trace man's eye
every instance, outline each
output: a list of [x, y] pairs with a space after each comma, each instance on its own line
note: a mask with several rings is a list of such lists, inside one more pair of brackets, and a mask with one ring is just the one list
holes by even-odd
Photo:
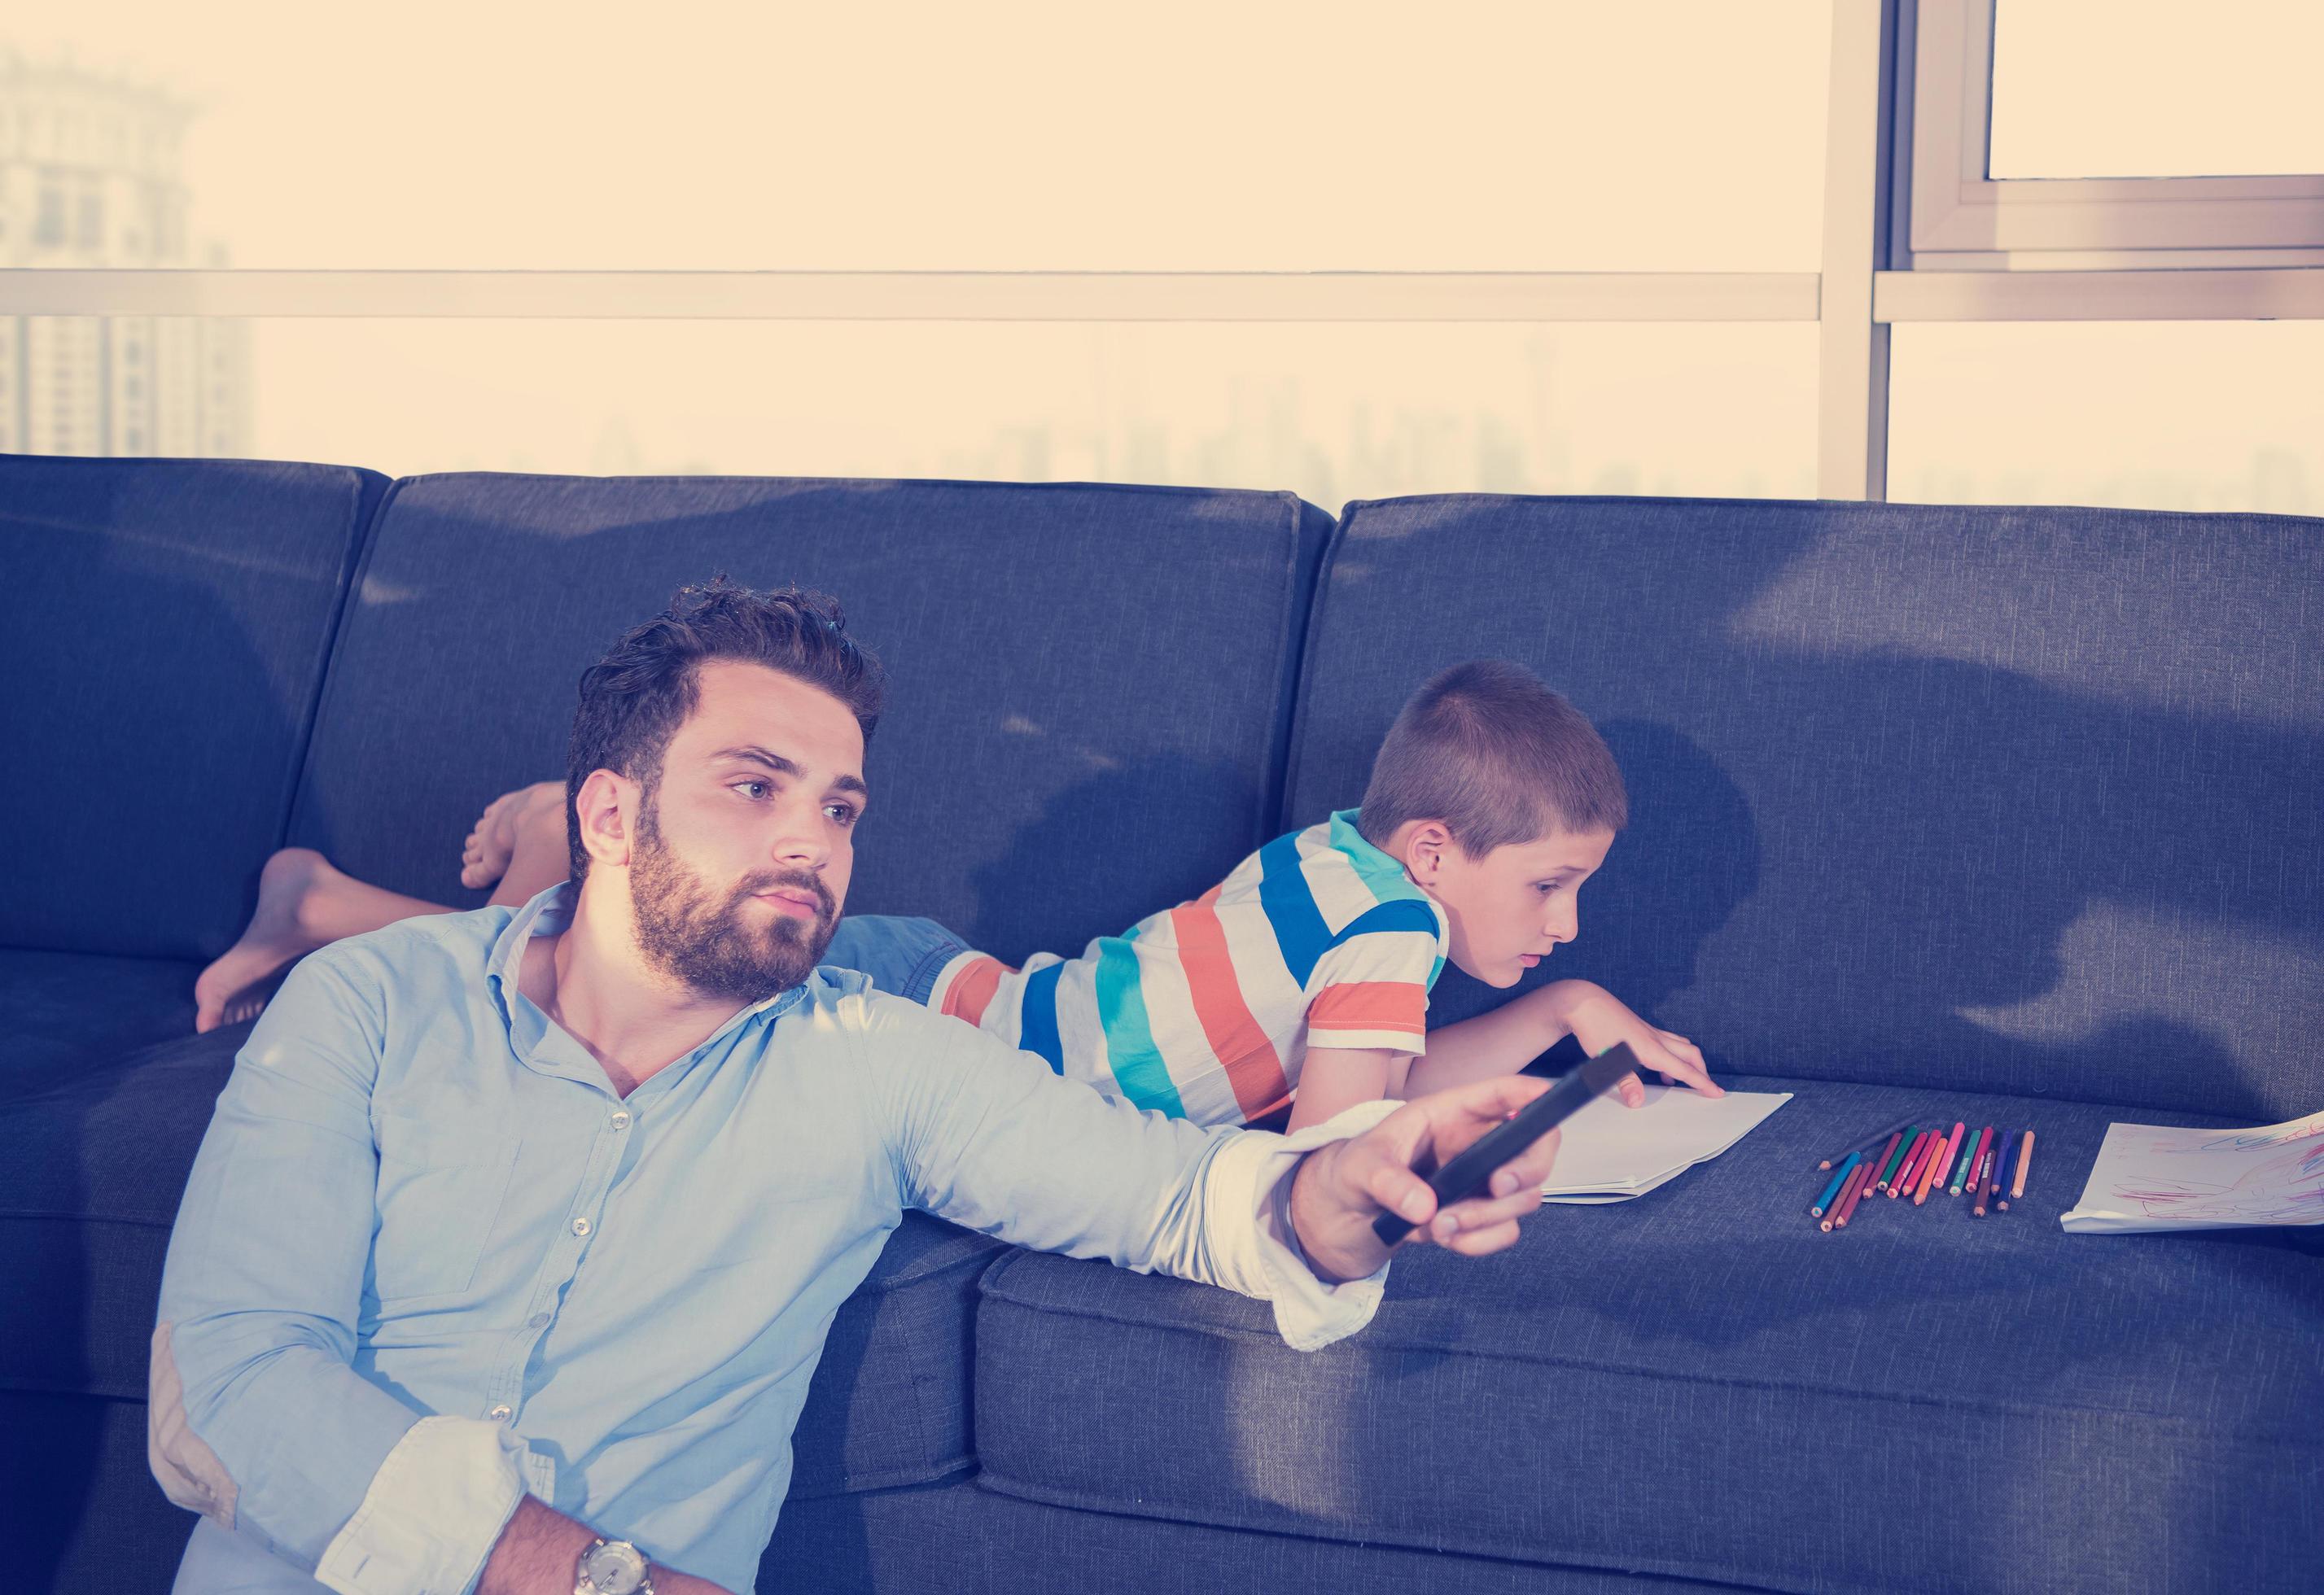
[[852, 825], [857, 817], [858, 811], [852, 807], [844, 804], [827, 805], [827, 811], [839, 816], [839, 823], [844, 825]]
[[754, 799], [763, 796], [770, 789], [770, 783], [762, 780], [746, 780], [733, 784], [733, 789], [742, 791]]

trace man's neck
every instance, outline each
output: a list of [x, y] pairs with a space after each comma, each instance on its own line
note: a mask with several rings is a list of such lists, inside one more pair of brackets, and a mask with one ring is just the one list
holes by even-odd
[[729, 999], [706, 1000], [648, 966], [627, 929], [626, 905], [595, 901], [585, 887], [564, 932], [530, 938], [520, 957], [519, 991], [590, 1052], [618, 1094], [626, 1098], [643, 1083], [702, 1044], [745, 1005]]

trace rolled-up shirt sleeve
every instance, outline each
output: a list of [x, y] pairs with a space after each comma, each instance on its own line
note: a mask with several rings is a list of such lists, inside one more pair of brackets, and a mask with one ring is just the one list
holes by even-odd
[[1279, 1333], [1295, 1349], [1313, 1350], [1360, 1329], [1376, 1310], [1388, 1268], [1359, 1280], [1325, 1283], [1308, 1266], [1287, 1216], [1290, 1179], [1305, 1151], [1370, 1129], [1397, 1104], [1363, 1103], [1293, 1137], [1201, 1126], [1111, 1100], [981, 1031], [889, 998], [868, 998], [865, 1066], [881, 1083], [905, 1203], [1017, 1244], [1209, 1283], [1271, 1303]]
[[197, 1157], [169, 1247], [152, 1354], [150, 1461], [166, 1493], [344, 1590], [460, 1590], [472, 1581], [521, 1493], [521, 1469], [500, 1426], [468, 1418], [434, 1418], [353, 1371], [356, 1324], [375, 1222], [377, 1160], [368, 1112], [383, 1039], [380, 991], [361, 971], [324, 953], [294, 969], [240, 1054]]

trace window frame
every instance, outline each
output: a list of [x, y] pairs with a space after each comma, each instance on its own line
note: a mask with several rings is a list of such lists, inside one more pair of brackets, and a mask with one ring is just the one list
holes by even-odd
[[2324, 265], [2324, 175], [1994, 180], [1989, 174], [1993, 60], [1997, 0], [1916, 0], [1913, 32], [1914, 51], [1909, 238], [1894, 267], [1916, 270], [2106, 269], [2121, 267]]

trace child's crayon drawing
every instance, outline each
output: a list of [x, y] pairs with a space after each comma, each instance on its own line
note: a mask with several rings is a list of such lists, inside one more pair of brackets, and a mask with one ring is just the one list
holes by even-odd
[[2324, 1112], [2279, 1125], [2236, 1130], [2209, 1130], [2118, 1124], [2111, 1127], [2080, 1203], [2061, 1220], [2065, 1228], [2100, 1230], [2324, 1223]]

